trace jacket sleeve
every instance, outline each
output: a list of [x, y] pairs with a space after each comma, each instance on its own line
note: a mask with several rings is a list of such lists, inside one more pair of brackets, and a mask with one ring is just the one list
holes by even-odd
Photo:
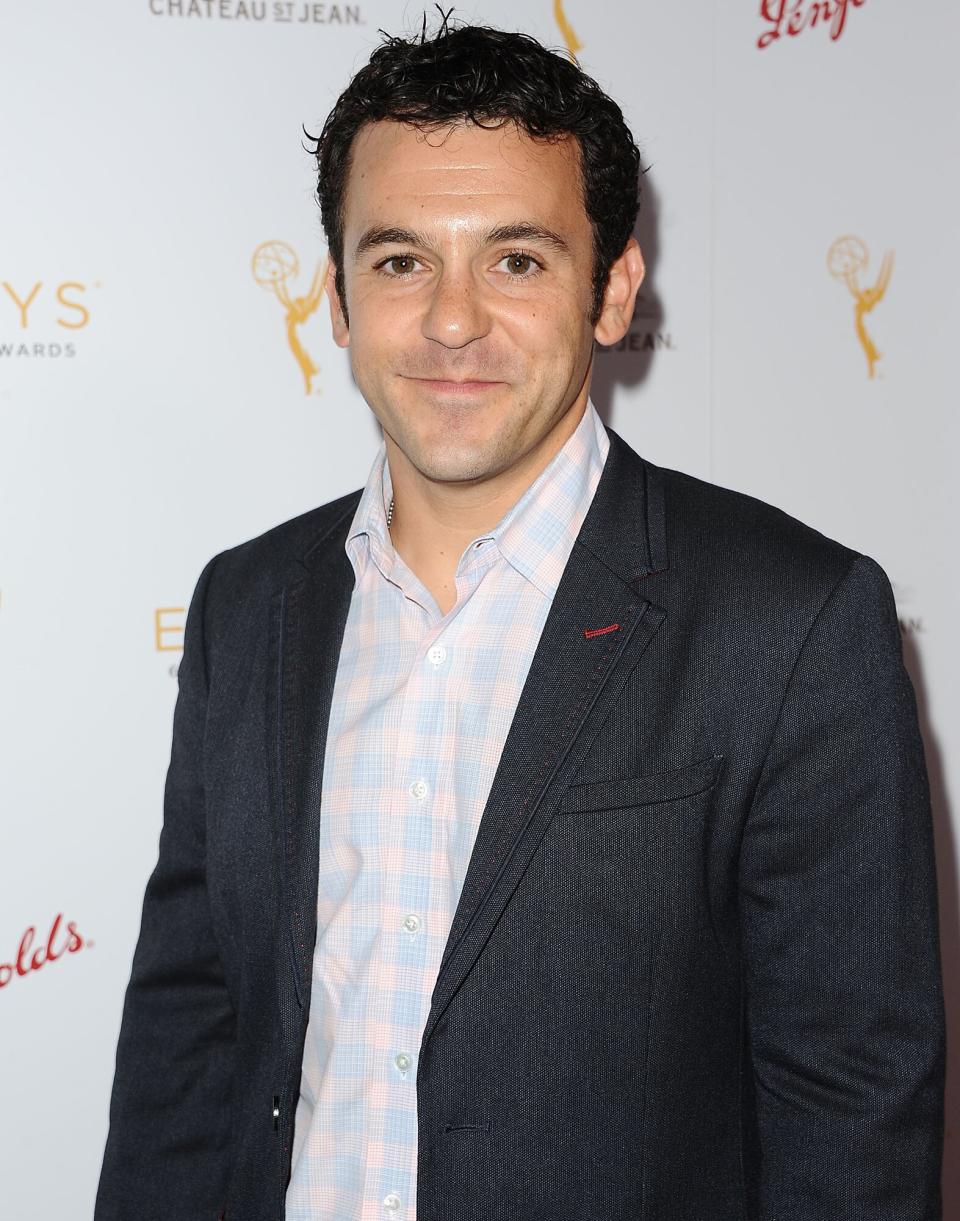
[[140, 934], [124, 1005], [110, 1110], [110, 1123], [95, 1211], [95, 1221], [215, 1221], [222, 1208], [229, 1169], [228, 1146], [234, 1066], [235, 1020], [212, 927], [205, 878], [205, 813], [202, 761], [207, 685], [204, 638], [204, 605], [215, 560], [208, 563], [198, 583], [187, 618], [174, 723], [171, 759], [166, 782], [158, 862], [146, 886]]
[[746, 826], [739, 870], [746, 1018], [759, 1149], [758, 1216], [762, 1221], [916, 1221], [939, 1218], [944, 1036], [929, 792], [913, 691], [906, 673], [892, 589], [883, 571], [872, 559], [858, 555], [820, 610], [795, 663]]

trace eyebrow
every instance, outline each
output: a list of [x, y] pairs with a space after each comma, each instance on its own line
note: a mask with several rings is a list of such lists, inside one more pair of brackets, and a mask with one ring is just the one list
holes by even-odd
[[385, 245], [417, 246], [424, 247], [429, 246], [429, 240], [421, 233], [397, 227], [372, 227], [364, 232], [357, 245], [354, 258], [358, 258], [369, 250]]
[[[481, 244], [486, 245], [523, 241], [535, 241], [551, 247], [559, 253], [569, 255], [570, 247], [566, 240], [553, 231], [532, 222], [520, 222], [498, 226], [487, 233]], [[365, 231], [359, 240], [355, 252], [356, 259], [371, 250], [384, 245], [412, 246], [429, 249], [431, 242], [427, 236], [419, 232], [397, 227], [383, 227], [372, 227]]]
[[534, 241], [549, 246], [561, 254], [570, 254], [570, 247], [566, 240], [556, 233], [542, 226], [528, 222], [515, 223], [517, 224], [499, 226], [488, 233], [487, 244], [493, 244], [522, 241]]

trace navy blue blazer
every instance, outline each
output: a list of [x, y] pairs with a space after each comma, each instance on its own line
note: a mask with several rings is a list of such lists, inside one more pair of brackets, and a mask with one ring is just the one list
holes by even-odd
[[[879, 565], [756, 500], [645, 462], [612, 432], [610, 456], [544, 628], [486, 805], [435, 989], [418, 1059], [418, 1221], [916, 1221], [938, 1217], [942, 1119], [943, 1025], [930, 812], [922, 746], [889, 583]], [[215, 558], [204, 570], [189, 610], [158, 863], [149, 881], [120, 1037], [96, 1221], [270, 1221], [283, 1216], [316, 936], [320, 795], [328, 712], [353, 579], [343, 542], [359, 495], [353, 493]]]

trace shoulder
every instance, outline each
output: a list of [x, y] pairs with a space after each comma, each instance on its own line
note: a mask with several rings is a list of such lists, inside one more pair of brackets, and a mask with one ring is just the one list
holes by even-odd
[[703, 609], [734, 622], [745, 618], [758, 627], [765, 621], [789, 621], [797, 631], [809, 627], [835, 591], [843, 590], [846, 597], [883, 606], [888, 617], [894, 605], [888, 576], [874, 560], [839, 540], [825, 534], [778, 507], [755, 497], [643, 459], [614, 434], [619, 478], [644, 483], [645, 527], [652, 536], [662, 536], [662, 572], [644, 582], [644, 595]]
[[823, 533], [781, 509], [755, 497], [702, 480], [685, 473], [648, 464], [652, 480], [661, 479], [671, 563], [701, 586], [708, 585], [739, 601], [744, 599], [818, 611], [831, 599], [882, 608], [886, 617], [895, 616], [892, 588], [886, 572], [873, 558]]
[[345, 531], [356, 509], [361, 493], [357, 490], [280, 524], [257, 536], [226, 551], [218, 558], [220, 567], [241, 575], [249, 573], [266, 573], [282, 580], [288, 573], [291, 565], [301, 565], [317, 545], [339, 530]]
[[703, 657], [723, 658], [722, 669], [744, 675], [769, 673], [771, 667], [787, 675], [804, 649], [824, 673], [836, 672], [853, 664], [863, 672], [869, 665], [899, 672], [901, 642], [896, 603], [888, 575], [874, 559], [817, 530], [772, 504], [678, 471], [641, 460], [649, 513], [661, 515], [666, 565], [643, 580], [641, 593], [669, 613], [676, 630], [688, 633]]
[[207, 619], [218, 618], [243, 606], [251, 607], [269, 600], [285, 586], [304, 577], [311, 554], [319, 545], [337, 535], [345, 535], [360, 498], [360, 491], [355, 491], [280, 524], [258, 536], [213, 556], [201, 575], [197, 591], [205, 605]]
[[756, 564], [795, 569], [811, 566], [832, 571], [846, 570], [859, 553], [835, 538], [828, 536], [778, 507], [751, 495], [697, 478], [686, 473], [645, 463], [652, 483], [660, 482], [663, 490], [663, 505], [668, 535], [672, 540], [671, 550], [678, 561], [697, 553], [703, 560], [705, 550], [709, 548], [718, 564], [744, 566]]

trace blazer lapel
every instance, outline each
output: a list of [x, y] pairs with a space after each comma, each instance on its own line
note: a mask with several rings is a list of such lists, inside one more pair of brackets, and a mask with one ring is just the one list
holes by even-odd
[[640, 595], [642, 579], [666, 567], [662, 490], [657, 473], [611, 432], [611, 449], [592, 504], [563, 575], [522, 692], [480, 824], [458, 906], [442, 960], [423, 1037], [425, 1045], [437, 1021], [479, 955], [553, 816], [555, 801], [582, 760], [623, 685], [667, 614]]
[[[327, 730], [339, 655], [354, 582], [353, 570], [344, 549], [345, 534], [356, 505], [353, 500], [348, 510], [314, 546], [303, 561], [304, 571], [283, 589], [280, 598], [278, 739], [281, 816], [280, 858], [282, 871], [283, 939], [291, 954], [295, 998], [299, 1010], [307, 1008], [316, 927], [321, 791]], [[293, 1036], [299, 1025], [299, 1018], [290, 1023]]]

